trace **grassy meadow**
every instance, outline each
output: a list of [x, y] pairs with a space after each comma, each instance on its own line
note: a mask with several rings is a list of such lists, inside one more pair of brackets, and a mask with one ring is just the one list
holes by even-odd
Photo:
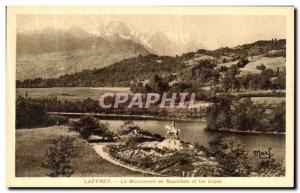
[[286, 59], [283, 57], [262, 57], [256, 60], [251, 61], [251, 58], [250, 61], [244, 68], [241, 68], [241, 72], [245, 74], [250, 73], [260, 73], [261, 71], [256, 68], [258, 66], [262, 64], [264, 64], [265, 65], [267, 69], [277, 70], [277, 68], [281, 69], [285, 67]]
[[72, 136], [76, 138], [74, 143], [77, 148], [78, 153], [72, 162], [72, 164], [74, 167], [74, 173], [72, 176], [96, 177], [111, 176], [109, 177], [120, 176], [149, 176], [149, 175], [131, 171], [121, 167], [114, 165], [98, 156], [90, 144], [84, 140], [80, 139], [76, 133], [68, 131], [68, 127], [64, 126], [53, 126], [49, 127], [43, 128], [26, 129], [22, 129], [16, 130], [16, 177], [46, 177], [49, 171], [48, 169], [44, 167], [45, 153], [48, 146], [51, 142], [51, 140], [57, 138], [62, 135], [65, 136]]

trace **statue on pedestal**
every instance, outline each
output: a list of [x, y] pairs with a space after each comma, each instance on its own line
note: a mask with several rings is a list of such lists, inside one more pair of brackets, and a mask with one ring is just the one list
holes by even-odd
[[171, 124], [172, 125], [166, 125], [165, 127], [167, 131], [166, 138], [169, 139], [174, 139], [179, 140], [179, 137], [180, 129], [177, 129], [175, 126], [175, 124], [173, 120]]

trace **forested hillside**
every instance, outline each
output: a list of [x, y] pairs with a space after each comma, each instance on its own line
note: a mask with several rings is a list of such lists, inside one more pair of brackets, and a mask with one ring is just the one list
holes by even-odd
[[188, 87], [200, 88], [207, 86], [212, 86], [216, 89], [274, 89], [285, 89], [285, 40], [272, 40], [268, 41], [260, 41], [231, 48], [222, 48], [215, 50], [200, 50], [173, 57], [169, 56], [160, 56], [151, 54], [146, 56], [140, 55], [137, 57], [125, 59], [110, 66], [100, 69], [86, 70], [76, 73], [63, 75], [58, 78], [54, 78], [44, 79], [40, 78], [21, 81], [17, 81], [17, 87], [89, 87], [112, 86], [118, 86], [147, 85], [155, 76], [160, 77], [160, 81], [168, 84], [169, 86], [184, 85]]

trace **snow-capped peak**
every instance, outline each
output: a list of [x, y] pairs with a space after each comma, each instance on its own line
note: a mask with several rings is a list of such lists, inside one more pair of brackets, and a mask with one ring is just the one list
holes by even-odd
[[132, 26], [119, 21], [113, 21], [101, 26], [100, 31], [100, 36], [108, 38], [112, 38], [115, 39], [119, 38], [136, 41], [144, 46], [150, 51], [157, 54], [162, 55], [174, 55], [197, 50], [203, 48], [203, 44], [197, 40], [193, 39], [186, 33], [180, 33], [175, 39], [171, 39], [167, 34], [161, 31], [151, 32], [152, 33], [139, 31]]

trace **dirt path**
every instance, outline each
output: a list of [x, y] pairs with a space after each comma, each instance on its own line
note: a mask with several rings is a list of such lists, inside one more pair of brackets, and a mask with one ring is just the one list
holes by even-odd
[[108, 161], [113, 164], [119, 166], [123, 167], [132, 171], [139, 172], [143, 173], [148, 174], [159, 176], [161, 176], [162, 175], [154, 172], [152, 172], [143, 170], [135, 168], [135, 167], [128, 165], [126, 165], [112, 158], [108, 153], [104, 151], [104, 147], [108, 144], [94, 144], [93, 148], [94, 148], [96, 152], [99, 156], [107, 161]]

